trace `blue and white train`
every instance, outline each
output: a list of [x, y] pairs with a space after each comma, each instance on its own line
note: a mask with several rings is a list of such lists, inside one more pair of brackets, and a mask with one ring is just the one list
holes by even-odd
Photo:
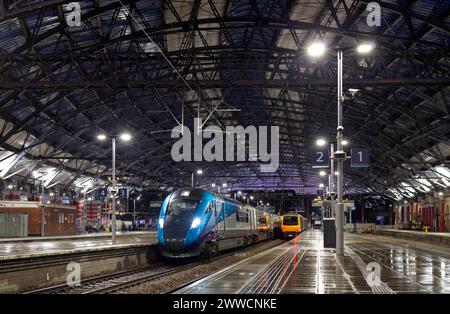
[[178, 189], [172, 193], [163, 201], [159, 218], [157, 235], [159, 248], [163, 256], [174, 258], [181, 258], [195, 256], [202, 256], [206, 257], [214, 255], [221, 251], [241, 246], [245, 246], [266, 239], [273, 238], [274, 233], [279, 226], [279, 220], [278, 216], [259, 211], [251, 206], [226, 197], [197, 188]]

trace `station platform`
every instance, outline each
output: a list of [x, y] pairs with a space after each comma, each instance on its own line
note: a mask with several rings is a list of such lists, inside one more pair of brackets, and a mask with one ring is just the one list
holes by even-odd
[[376, 234], [390, 236], [398, 238], [409, 239], [419, 241], [424, 241], [432, 243], [441, 244], [448, 246], [450, 246], [450, 233], [438, 232], [431, 232], [417, 231], [409, 230], [387, 229], [379, 229], [381, 230], [376, 230]]
[[174, 293], [239, 294], [275, 294], [284, 293], [335, 294], [339, 293], [360, 294], [430, 293], [450, 293], [450, 249], [414, 241], [403, 241], [390, 237], [374, 235], [360, 235], [345, 233], [345, 255], [337, 258], [334, 248], [324, 248], [322, 230], [308, 230], [296, 238], [279, 246], [243, 260], [222, 270], [182, 288]]
[[[50, 237], [33, 237], [5, 239], [0, 240], [0, 260], [9, 260], [52, 255], [85, 252], [91, 250], [98, 250], [111, 247], [111, 233], [103, 233], [101, 234], [90, 234], [74, 236]], [[144, 232], [141, 231], [137, 232], [118, 232], [115, 247], [119, 248], [129, 246], [151, 245], [157, 242], [155, 231], [148, 231]]]

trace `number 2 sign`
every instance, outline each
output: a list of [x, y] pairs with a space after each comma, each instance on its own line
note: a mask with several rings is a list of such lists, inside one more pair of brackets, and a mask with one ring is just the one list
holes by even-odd
[[312, 166], [312, 168], [328, 168], [329, 166], [329, 153], [328, 149], [323, 149], [321, 150], [311, 151], [310, 157]]
[[351, 167], [368, 167], [369, 165], [369, 153], [368, 149], [362, 148], [352, 148], [351, 153]]

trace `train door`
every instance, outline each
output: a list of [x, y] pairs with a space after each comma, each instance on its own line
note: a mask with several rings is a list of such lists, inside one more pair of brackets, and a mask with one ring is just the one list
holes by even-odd
[[257, 222], [256, 211], [254, 208], [250, 207], [248, 207], [249, 214], [250, 218], [250, 228], [249, 228], [251, 233], [256, 234], [257, 232]]
[[221, 199], [216, 199], [215, 210], [215, 215], [216, 221], [215, 226], [216, 230], [216, 234], [219, 238], [223, 238], [225, 235], [225, 208], [224, 203]]

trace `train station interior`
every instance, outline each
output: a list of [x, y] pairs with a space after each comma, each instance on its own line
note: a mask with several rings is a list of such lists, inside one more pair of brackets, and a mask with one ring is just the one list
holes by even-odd
[[17, 294], [241, 294], [450, 294], [450, 0], [377, 1], [347, 0], [5, 0], [0, 1], [0, 293]]

